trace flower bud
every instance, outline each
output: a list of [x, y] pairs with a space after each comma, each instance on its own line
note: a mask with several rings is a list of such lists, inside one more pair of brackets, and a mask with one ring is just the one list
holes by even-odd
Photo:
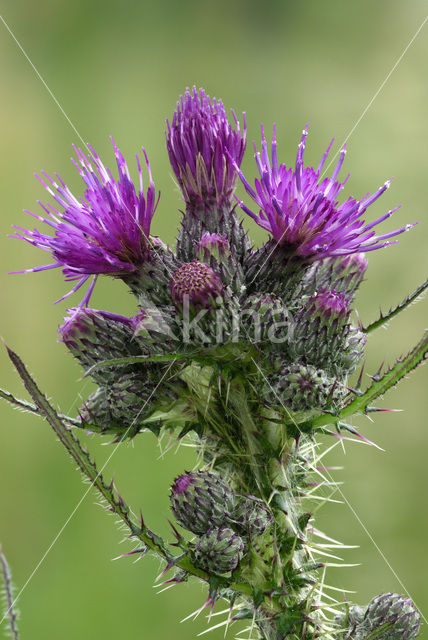
[[245, 332], [243, 336], [253, 343], [268, 341], [271, 345], [277, 344], [282, 345], [286, 344], [290, 323], [290, 317], [287, 308], [280, 297], [271, 293], [256, 293], [248, 297], [243, 306], [241, 315], [244, 320]]
[[[138, 345], [133, 339], [133, 320], [127, 317], [104, 311], [87, 308], [78, 308], [69, 310], [70, 315], [59, 329], [59, 333], [64, 343], [70, 351], [79, 361], [83, 368], [87, 369], [93, 365], [108, 359], [124, 357], [131, 355], [137, 355], [141, 352]], [[116, 370], [104, 367], [93, 373], [93, 378], [101, 383], [114, 376]]]
[[[277, 380], [276, 387], [277, 392], [283, 403], [295, 411], [301, 411], [313, 409], [322, 409], [327, 407], [330, 403], [333, 404], [342, 398], [346, 394], [346, 390], [332, 378], [323, 370], [310, 365], [305, 365], [296, 363], [283, 368], [280, 375]], [[276, 400], [278, 403], [278, 396]]]
[[352, 298], [343, 292], [334, 289], [323, 289], [311, 296], [304, 304], [295, 316], [295, 322], [292, 328], [292, 339], [290, 343], [290, 352], [293, 358], [324, 369], [334, 376], [344, 377], [353, 371], [362, 357], [365, 341], [356, 328], [350, 324], [351, 302]]
[[377, 640], [413, 640], [417, 637], [420, 626], [420, 615], [411, 599], [404, 596], [392, 593], [387, 593], [376, 596], [369, 604], [363, 620], [357, 627], [355, 637], [362, 640], [374, 638]]
[[231, 290], [239, 295], [241, 294], [244, 281], [243, 267], [236, 251], [231, 249], [231, 245], [225, 234], [204, 232], [199, 241], [195, 242], [195, 255], [197, 260], [207, 264], [219, 275], [221, 279]]
[[142, 370], [125, 372], [110, 381], [109, 386], [102, 386], [91, 395], [80, 410], [81, 417], [91, 430], [103, 433], [113, 433], [131, 438], [144, 428], [149, 428], [158, 434], [159, 428], [158, 424], [145, 425], [144, 421], [158, 408], [170, 405], [176, 397], [171, 389], [166, 385], [160, 384], [164, 371], [163, 365], [156, 365]]
[[209, 573], [216, 573], [223, 574], [234, 570], [238, 565], [242, 557], [244, 549], [244, 543], [241, 537], [228, 527], [224, 526], [218, 528], [211, 528], [197, 540], [195, 547], [192, 554], [195, 564]]
[[310, 269], [305, 278], [304, 287], [305, 293], [312, 295], [318, 291], [324, 289], [335, 289], [336, 291], [345, 293], [352, 300], [364, 278], [368, 266], [368, 262], [364, 253], [358, 253], [339, 258], [330, 258], [316, 264]]
[[195, 260], [191, 262], [183, 264], [174, 272], [170, 285], [172, 300], [177, 307], [181, 308], [187, 304], [192, 308], [196, 309], [201, 308], [211, 308], [216, 305], [217, 299], [222, 297], [224, 292], [224, 287], [217, 273], [207, 264]]
[[215, 474], [202, 471], [197, 472], [188, 472], [176, 478], [172, 487], [170, 497], [172, 510], [178, 522], [185, 528], [197, 534], [201, 534], [213, 527], [219, 527], [232, 513], [234, 506], [234, 494], [228, 485]]
[[209, 233], [205, 232], [196, 245], [196, 258], [201, 261], [209, 264], [213, 257], [217, 263], [222, 260], [227, 259], [230, 254], [230, 245], [225, 235], [220, 235], [217, 233]]
[[265, 533], [268, 528], [272, 525], [273, 521], [272, 515], [263, 502], [263, 501], [253, 496], [243, 496], [237, 498], [237, 503], [230, 522], [231, 526], [242, 535], [247, 536], [251, 538], [259, 536]]

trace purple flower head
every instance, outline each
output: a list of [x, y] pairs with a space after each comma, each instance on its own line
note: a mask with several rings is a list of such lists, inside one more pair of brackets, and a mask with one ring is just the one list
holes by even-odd
[[227, 118], [223, 103], [206, 95], [203, 89], [197, 91], [195, 87], [191, 91], [187, 89], [185, 95], [180, 98], [171, 123], [167, 122], [166, 142], [171, 164], [182, 191], [186, 203], [192, 205], [209, 205], [214, 201], [219, 205], [230, 204], [236, 183], [237, 171], [235, 166], [240, 167], [246, 144], [246, 126], [244, 114], [244, 128], [241, 133], [239, 122], [234, 112], [232, 113], [236, 128], [233, 129]]
[[191, 307], [198, 308], [210, 308], [215, 306], [217, 298], [222, 297], [224, 292], [224, 288], [219, 276], [210, 266], [204, 263], [195, 260], [190, 263], [186, 263], [180, 266], [174, 273], [170, 284], [172, 300], [176, 306], [181, 307], [187, 302]]
[[320, 292], [313, 297], [311, 301], [317, 310], [324, 318], [329, 319], [333, 317], [346, 317], [348, 313], [351, 300], [350, 296], [346, 296], [344, 292], [339, 292], [333, 289], [334, 290], [325, 290]]
[[366, 195], [360, 202], [351, 197], [341, 204], [336, 200], [347, 179], [342, 182], [336, 181], [346, 153], [346, 144], [342, 149], [336, 166], [331, 176], [323, 178], [322, 170], [332, 145], [332, 141], [323, 156], [316, 170], [310, 167], [303, 167], [303, 159], [307, 134], [306, 125], [299, 146], [294, 170], [278, 163], [277, 156], [277, 148], [274, 126], [270, 160], [268, 153], [267, 142], [262, 128], [262, 151], [260, 155], [254, 144], [256, 162], [261, 178], [255, 180], [255, 190], [250, 186], [237, 165], [235, 167], [248, 194], [252, 197], [259, 209], [259, 213], [254, 213], [242, 202], [238, 200], [242, 209], [255, 220], [258, 225], [271, 233], [275, 241], [292, 255], [311, 261], [332, 256], [341, 256], [378, 249], [392, 243], [387, 240], [405, 231], [414, 225], [409, 225], [389, 233], [377, 236], [374, 227], [391, 216], [398, 208], [390, 211], [371, 223], [367, 223], [363, 218], [368, 207], [380, 197], [390, 184], [390, 179], [372, 195]]
[[138, 191], [131, 180], [126, 161], [112, 138], [119, 176], [117, 180], [90, 146], [91, 155], [86, 157], [82, 150], [74, 147], [78, 161], [72, 159], [86, 186], [84, 197], [76, 198], [56, 173], [56, 181], [43, 172], [44, 178], [37, 177], [61, 209], [49, 204], [39, 203], [46, 214], [46, 218], [28, 211], [32, 216], [54, 229], [54, 236], [46, 235], [36, 230], [27, 230], [14, 226], [19, 231], [13, 236], [51, 253], [54, 263], [22, 271], [31, 272], [61, 267], [67, 281], [77, 282], [71, 291], [63, 299], [78, 289], [93, 275], [93, 281], [80, 305], [87, 305], [98, 274], [122, 276], [135, 272], [147, 260], [150, 250], [149, 234], [151, 221], [158, 203], [149, 163], [144, 148], [143, 150], [149, 178], [149, 186], [145, 194], [143, 186], [142, 168], [137, 156], [139, 179]]

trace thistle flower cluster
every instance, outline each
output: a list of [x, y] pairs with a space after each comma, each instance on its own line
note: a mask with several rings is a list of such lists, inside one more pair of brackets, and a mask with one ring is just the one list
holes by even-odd
[[[124, 440], [148, 429], [159, 437], [165, 430], [174, 431], [180, 440], [192, 436], [203, 468], [177, 477], [171, 491], [171, 507], [178, 524], [195, 538], [173, 531], [181, 554], [173, 557], [168, 546], [141, 522], [130, 524], [129, 511], [104, 483], [100, 491], [143, 545], [137, 552], [151, 550], [166, 560], [166, 570], [177, 570], [171, 582], [178, 584], [191, 574], [209, 583], [208, 607], [223, 597], [231, 603], [231, 620], [250, 618], [265, 640], [333, 638], [340, 634], [347, 639], [414, 640], [420, 621], [412, 602], [384, 593], [364, 608], [354, 606], [334, 620], [327, 619], [318, 570], [327, 568], [311, 540], [319, 534], [304, 500], [325, 482], [314, 439], [317, 431], [330, 433], [328, 424], [360, 436], [344, 417], [376, 409], [368, 405], [417, 366], [428, 353], [427, 336], [383, 378], [379, 373], [367, 392], [350, 389], [348, 379], [363, 358], [367, 332], [354, 313], [353, 303], [369, 265], [365, 253], [386, 247], [413, 224], [382, 233], [376, 230], [397, 208], [367, 222], [368, 210], [390, 186], [390, 179], [370, 195], [339, 201], [346, 180], [338, 180], [347, 149], [343, 148], [330, 177], [325, 167], [333, 142], [328, 147], [317, 168], [303, 166], [308, 127], [303, 130], [294, 167], [279, 162], [274, 128], [270, 150], [262, 127], [261, 152], [253, 146], [258, 174], [253, 187], [240, 169], [246, 146], [246, 119], [229, 121], [223, 103], [194, 88], [181, 97], [166, 130], [166, 147], [185, 206], [175, 248], [151, 234], [151, 222], [159, 202], [146, 152], [143, 148], [149, 183], [145, 189], [142, 166], [137, 156], [138, 183], [134, 186], [125, 159], [114, 142], [117, 178], [90, 146], [87, 154], [77, 148], [74, 163], [84, 181], [84, 194], [77, 198], [59, 177], [41, 179], [56, 205], [40, 203], [45, 215], [30, 214], [50, 227], [53, 235], [18, 228], [14, 236], [50, 253], [52, 262], [28, 271], [59, 268], [74, 285], [68, 296], [90, 281], [81, 302], [70, 310], [59, 331], [60, 339], [97, 386], [72, 424]], [[88, 307], [99, 274], [122, 280], [136, 297], [133, 317]], [[237, 213], [238, 207], [269, 234], [262, 246], [255, 249]], [[389, 315], [394, 315], [428, 287], [427, 283]], [[238, 179], [242, 184], [248, 201], [234, 196]], [[90, 478], [91, 463], [80, 466]], [[79, 457], [72, 442], [69, 447], [74, 459]]]
[[[120, 369], [97, 365], [112, 359], [169, 352], [180, 353], [206, 346], [237, 344], [240, 349], [263, 344], [263, 355], [271, 361], [271, 383], [264, 388], [263, 403], [284, 404], [294, 411], [334, 407], [346, 391], [346, 378], [356, 367], [363, 354], [365, 337], [351, 319], [353, 298], [368, 265], [362, 253], [383, 247], [409, 226], [376, 236], [375, 228], [396, 210], [390, 211], [368, 224], [364, 219], [368, 208], [389, 187], [389, 180], [372, 195], [361, 199], [349, 198], [341, 205], [337, 198], [345, 183], [337, 180], [345, 155], [344, 149], [330, 178], [322, 174], [331, 143], [316, 170], [303, 165], [308, 128], [304, 129], [293, 170], [278, 162], [275, 130], [269, 159], [267, 142], [262, 128], [262, 152], [254, 151], [260, 177], [252, 188], [240, 169], [246, 145], [245, 115], [243, 129], [234, 113], [230, 125], [223, 104], [194, 89], [181, 98], [166, 133], [168, 153], [186, 205], [176, 253], [150, 234], [150, 226], [158, 201], [147, 155], [143, 149], [149, 180], [145, 192], [142, 168], [137, 156], [139, 183], [134, 186], [124, 157], [113, 141], [118, 173], [117, 179], [90, 146], [88, 155], [77, 148], [75, 164], [85, 184], [84, 197], [76, 197], [58, 176], [41, 180], [57, 206], [40, 203], [46, 215], [30, 214], [51, 227], [54, 236], [34, 230], [18, 230], [14, 235], [50, 253], [54, 262], [31, 270], [61, 268], [67, 280], [76, 281], [71, 294], [92, 277], [92, 282], [78, 307], [71, 310], [59, 333], [65, 344], [100, 386], [80, 412], [84, 423], [94, 429], [134, 435], [158, 406], [167, 407], [176, 397], [180, 383], [177, 366], [130, 364]], [[87, 309], [96, 279], [100, 273], [124, 280], [136, 296], [138, 304], [134, 318], [126, 318], [109, 312]], [[258, 250], [253, 249], [237, 215], [233, 199], [237, 176], [260, 210], [255, 214], [239, 199], [240, 208], [273, 236]]]

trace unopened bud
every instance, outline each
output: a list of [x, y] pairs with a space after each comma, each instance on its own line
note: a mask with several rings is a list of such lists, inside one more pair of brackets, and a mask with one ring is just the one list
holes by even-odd
[[234, 494], [228, 485], [213, 473], [200, 471], [198, 472], [188, 472], [176, 478], [172, 487], [170, 497], [172, 510], [179, 523], [185, 528], [197, 534], [206, 533], [210, 528], [221, 526], [234, 510]]
[[244, 543], [241, 537], [228, 527], [224, 526], [217, 528], [213, 528], [209, 530], [197, 540], [192, 556], [195, 564], [210, 573], [211, 572], [222, 574], [232, 571], [237, 567], [242, 557], [244, 549]]

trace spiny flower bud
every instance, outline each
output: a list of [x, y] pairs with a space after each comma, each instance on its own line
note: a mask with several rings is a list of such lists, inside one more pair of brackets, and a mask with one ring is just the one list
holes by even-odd
[[111, 432], [131, 438], [143, 428], [149, 428], [157, 434], [159, 427], [157, 423], [147, 426], [143, 423], [153, 412], [157, 408], [170, 405], [176, 398], [171, 389], [165, 385], [160, 385], [159, 381], [163, 377], [164, 365], [156, 365], [143, 370], [125, 372], [113, 379], [109, 385], [100, 387], [91, 395], [80, 410], [80, 416], [92, 430], [103, 433]]
[[263, 502], [263, 501], [253, 496], [242, 496], [237, 499], [237, 503], [234, 511], [233, 516], [230, 520], [231, 526], [242, 535], [252, 538], [262, 535], [272, 525], [273, 521], [272, 515]]
[[346, 394], [346, 390], [334, 379], [328, 376], [326, 372], [311, 365], [296, 364], [292, 364], [283, 368], [277, 382], [278, 394], [284, 404], [295, 411], [299, 411], [308, 410], [316, 408], [322, 409], [327, 407], [330, 403], [334, 405], [339, 400]]
[[149, 354], [158, 352], [161, 353], [168, 351], [173, 352], [177, 347], [177, 342], [179, 334], [179, 328], [176, 322], [176, 313], [174, 307], [158, 307], [148, 304], [147, 308], [144, 309], [138, 314], [132, 318], [134, 334], [135, 340], [141, 348], [142, 353]]
[[198, 472], [188, 472], [176, 478], [172, 487], [170, 497], [172, 510], [178, 522], [185, 528], [197, 534], [205, 533], [210, 527], [218, 527], [227, 519], [234, 509], [234, 495], [229, 486], [216, 475], [209, 472], [200, 471]]
[[[138, 345], [133, 339], [133, 320], [124, 316], [104, 311], [87, 308], [69, 309], [69, 316], [59, 330], [59, 334], [64, 343], [73, 355], [77, 358], [84, 369], [86, 369], [99, 362], [110, 359], [124, 357], [131, 355], [137, 355], [141, 352]], [[93, 373], [94, 379], [102, 382], [113, 375], [115, 370], [104, 367]]]
[[324, 290], [314, 296], [310, 301], [318, 312], [323, 320], [326, 321], [337, 318], [345, 318], [348, 316], [350, 300], [344, 293], [333, 290]]
[[228, 527], [224, 526], [218, 528], [211, 528], [197, 540], [195, 547], [192, 554], [195, 564], [210, 573], [212, 572], [222, 574], [232, 571], [237, 567], [242, 557], [244, 549], [244, 543], [241, 537]]
[[80, 409], [80, 418], [91, 430], [102, 434], [112, 432], [117, 432], [119, 429], [118, 425], [114, 422], [108, 396], [109, 395], [107, 387], [102, 386], [90, 395], [88, 399]]
[[304, 292], [311, 295], [320, 290], [327, 289], [334, 289], [338, 292], [343, 292], [352, 300], [355, 294], [363, 280], [368, 266], [368, 262], [364, 253], [358, 253], [339, 258], [330, 258], [322, 261], [314, 265], [307, 273], [303, 284]]
[[244, 281], [243, 267], [240, 258], [240, 254], [235, 250], [232, 251], [230, 243], [225, 234], [204, 232], [198, 242], [195, 242], [195, 253], [197, 260], [208, 264], [213, 270], [217, 272], [221, 279], [231, 290], [239, 295], [242, 293], [242, 288]]
[[197, 243], [196, 246], [196, 256], [198, 260], [209, 263], [213, 257], [217, 263], [224, 259], [227, 259], [230, 254], [230, 245], [225, 235], [220, 235], [217, 233], [211, 233], [205, 232]]
[[193, 308], [211, 308], [215, 306], [217, 299], [222, 297], [224, 292], [224, 287], [217, 273], [207, 264], [195, 260], [191, 262], [183, 264], [174, 272], [170, 284], [172, 300], [177, 307], [181, 308], [187, 304]]
[[358, 640], [362, 640], [376, 638], [376, 640], [413, 640], [417, 637], [420, 626], [420, 615], [411, 599], [404, 596], [392, 593], [387, 593], [378, 595], [369, 604], [365, 616], [361, 623], [357, 626], [355, 636]]
[[363, 619], [367, 609], [367, 607], [362, 607], [358, 605], [354, 605], [350, 606], [347, 606], [345, 611], [341, 612], [339, 615], [335, 616], [334, 620], [337, 625], [342, 628], [346, 628], [346, 632], [344, 635], [347, 637], [352, 637], [352, 635], [355, 631], [356, 627]]
[[242, 316], [245, 321], [246, 333], [245, 337], [253, 343], [268, 341], [271, 345], [276, 344], [284, 344], [287, 340], [290, 323], [290, 317], [287, 309], [280, 297], [272, 293], [257, 293], [248, 297], [242, 309]]
[[351, 324], [349, 319], [351, 311], [350, 305], [351, 297], [335, 289], [324, 289], [310, 297], [296, 314], [290, 344], [290, 354], [293, 358], [322, 368], [335, 376], [344, 377], [354, 370], [362, 356], [365, 340], [355, 334], [358, 332]]

